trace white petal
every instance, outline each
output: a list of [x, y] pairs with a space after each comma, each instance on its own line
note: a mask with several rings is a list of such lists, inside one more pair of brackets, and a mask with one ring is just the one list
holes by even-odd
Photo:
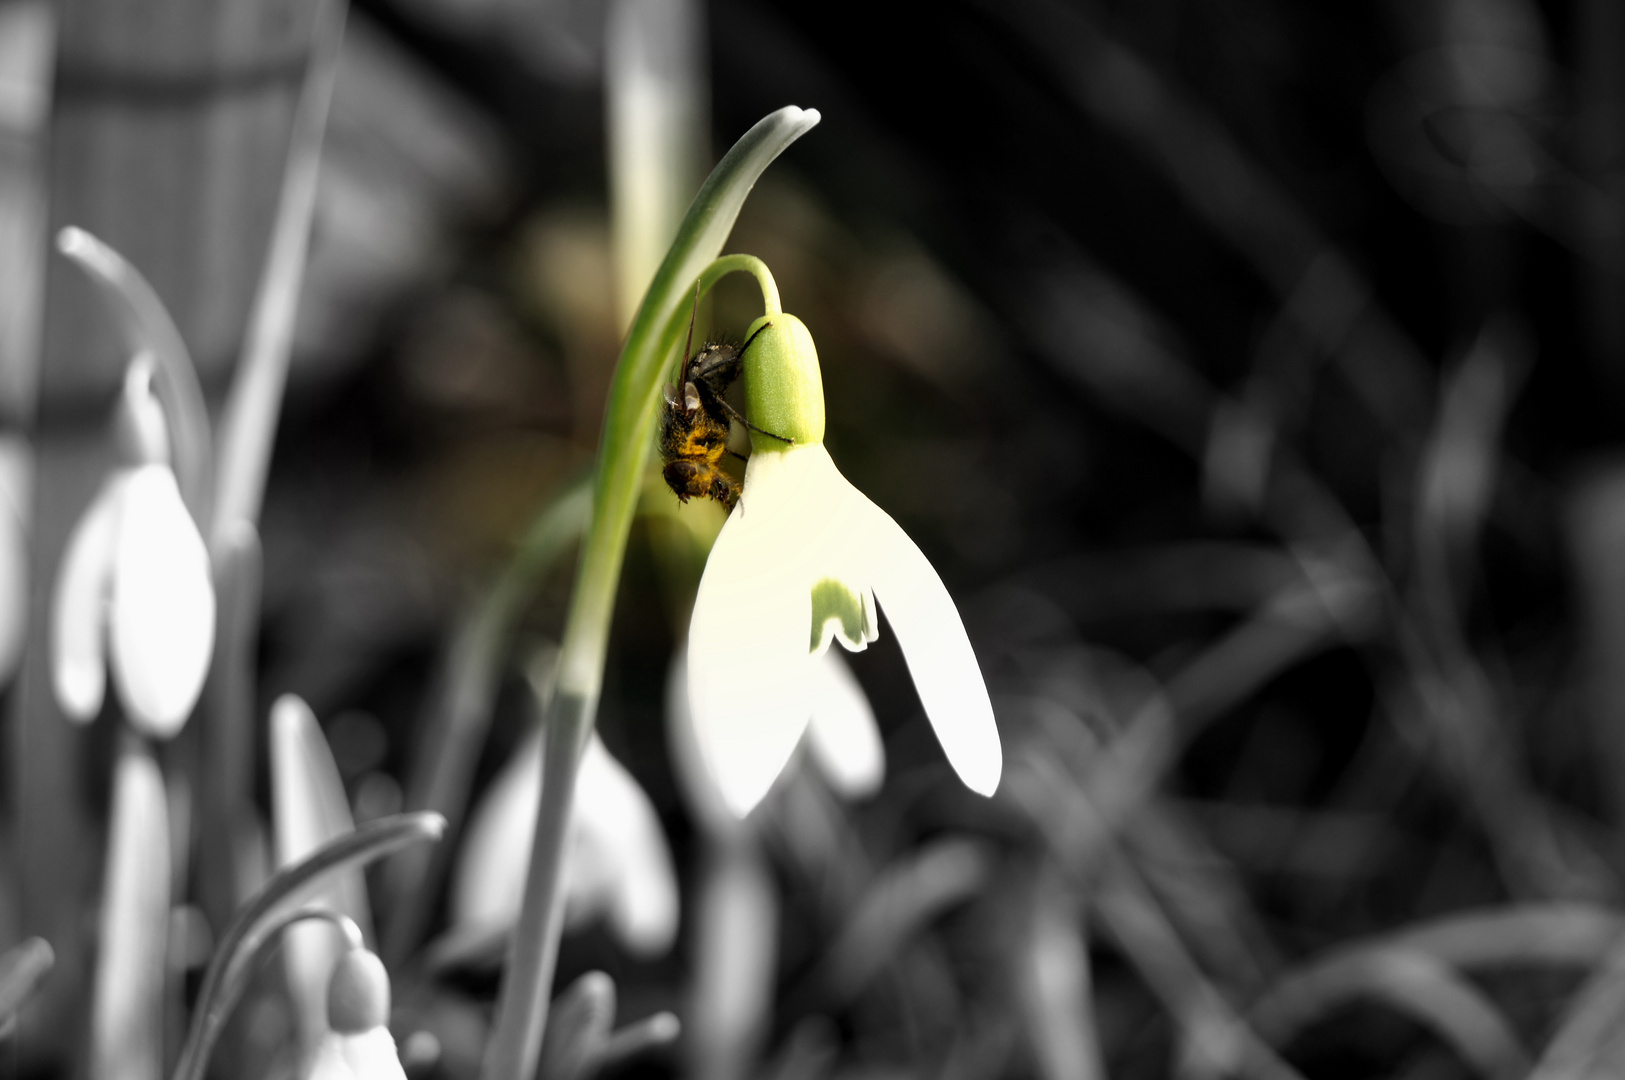
[[606, 897], [611, 927], [630, 951], [647, 958], [665, 953], [670, 947], [677, 932], [679, 905], [674, 867], [657, 814], [650, 800], [629, 772], [609, 753], [595, 731], [584, 752], [577, 781], [576, 819], [584, 833], [583, 844], [589, 841], [611, 860], [610, 894]]
[[899, 641], [922, 704], [952, 766], [966, 785], [984, 796], [996, 791], [1002, 770], [1002, 751], [985, 682], [957, 610], [944, 584], [922, 552], [889, 515], [875, 507], [874, 533], [884, 552], [873, 584], [878, 600]]
[[53, 600], [52, 625], [52, 682], [59, 705], [70, 719], [84, 722], [94, 718], [100, 710], [105, 692], [106, 611], [112, 573], [113, 553], [124, 473], [108, 479], [77, 523], [68, 540], [58, 572]]
[[884, 777], [885, 763], [883, 744], [867, 697], [838, 652], [831, 650], [817, 658], [814, 707], [807, 737], [813, 756], [835, 790], [847, 798], [861, 798], [873, 794], [879, 787]]
[[111, 645], [113, 680], [132, 723], [152, 737], [169, 738], [183, 725], [196, 702], [208, 670], [214, 636], [215, 602], [206, 546], [183, 502], [173, 472], [166, 466], [153, 464], [134, 469], [125, 483], [114, 560], [111, 618]]
[[811, 587], [820, 569], [821, 539], [804, 508], [821, 503], [820, 477], [800, 465], [807, 450], [754, 453], [747, 469], [744, 497], [724, 525], [711, 552], [697, 593], [689, 635], [689, 703], [701, 756], [729, 809], [743, 818], [768, 791], [793, 752], [809, 720]]
[[667, 739], [672, 771], [691, 814], [708, 835], [729, 836], [745, 827], [724, 802], [700, 750], [690, 708], [688, 686], [688, 655], [685, 641], [677, 650], [669, 667], [666, 688]]
[[404, 1070], [400, 1064], [395, 1042], [388, 1028], [381, 1026], [361, 1034], [341, 1037], [340, 1044], [343, 1057], [358, 1080], [405, 1080]]
[[356, 1075], [345, 1056], [342, 1036], [329, 1032], [321, 1041], [312, 1060], [310, 1069], [306, 1074], [306, 1080], [355, 1080]]

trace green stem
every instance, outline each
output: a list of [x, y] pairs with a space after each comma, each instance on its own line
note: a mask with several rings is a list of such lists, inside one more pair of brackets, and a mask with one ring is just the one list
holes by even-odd
[[702, 293], [709, 290], [720, 278], [734, 272], [746, 272], [755, 276], [763, 296], [764, 314], [769, 316], [781, 314], [782, 307], [776, 283], [764, 262], [756, 256], [745, 254], [729, 254], [714, 260], [702, 273], [699, 279]]
[[702, 185], [632, 324], [612, 384], [594, 480], [592, 517], [582, 551], [561, 647], [558, 689], [544, 717], [547, 745], [542, 791], [526, 888], [497, 1008], [496, 1025], [482, 1068], [483, 1080], [530, 1080], [536, 1071], [560, 934], [561, 864], [572, 804], [577, 757], [594, 724], [616, 588], [652, 436], [667, 360], [685, 328], [695, 282], [720, 251], [748, 192], [767, 165], [819, 119], [817, 112], [788, 107], [763, 119], [739, 140]]

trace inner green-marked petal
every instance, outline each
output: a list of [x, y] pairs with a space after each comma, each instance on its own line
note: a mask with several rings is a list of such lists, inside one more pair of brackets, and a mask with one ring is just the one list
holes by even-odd
[[817, 651], [822, 642], [824, 628], [831, 619], [837, 620], [842, 638], [855, 647], [861, 648], [868, 638], [866, 614], [862, 598], [858, 593], [840, 581], [832, 578], [826, 578], [816, 582], [811, 591], [812, 608], [809, 651]]

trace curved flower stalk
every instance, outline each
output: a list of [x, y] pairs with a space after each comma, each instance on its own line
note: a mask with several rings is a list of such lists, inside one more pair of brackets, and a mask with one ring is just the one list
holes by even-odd
[[150, 737], [169, 738], [183, 726], [201, 691], [214, 644], [215, 600], [207, 550], [170, 466], [165, 415], [153, 391], [153, 368], [140, 356], [128, 366], [119, 416], [128, 462], [109, 477], [69, 537], [54, 592], [52, 638], [52, 682], [61, 708], [72, 720], [89, 721], [101, 710], [109, 668], [116, 692], [133, 726]]
[[152, 364], [150, 382], [162, 408], [174, 454], [173, 465], [188, 508], [198, 520], [205, 520], [211, 496], [213, 457], [207, 410], [198, 376], [180, 331], [151, 284], [115, 250], [81, 228], [67, 225], [56, 234], [57, 251], [80, 268], [97, 287], [130, 357]]
[[841, 475], [823, 444], [824, 416], [821, 376], [811, 336], [797, 318], [779, 311], [766, 268], [755, 264], [769, 312], [746, 332], [756, 340], [744, 359], [746, 395], [751, 422], [774, 436], [755, 434], [740, 502], [720, 532], [699, 585], [689, 635], [689, 701], [701, 754], [729, 809], [743, 817], [761, 801], [802, 737], [827, 686], [820, 660], [834, 640], [850, 651], [861, 651], [880, 634], [877, 607], [884, 609], [904, 654], [922, 703], [952, 766], [970, 789], [991, 796], [1002, 771], [1002, 752], [985, 683], [956, 607], [930, 562], [899, 526]]
[[[582, 755], [578, 771], [565, 870], [566, 922], [575, 925], [601, 913], [620, 942], [635, 955], [650, 957], [666, 953], [675, 937], [680, 909], [671, 856], [654, 807], [634, 778], [608, 751], [594, 731]], [[451, 899], [453, 925], [506, 931], [517, 921], [542, 784], [544, 749], [540, 732], [533, 732], [521, 745], [488, 790], [472, 818], [456, 873]], [[539, 700], [548, 697], [551, 672], [544, 681], [532, 665], [532, 686]]]

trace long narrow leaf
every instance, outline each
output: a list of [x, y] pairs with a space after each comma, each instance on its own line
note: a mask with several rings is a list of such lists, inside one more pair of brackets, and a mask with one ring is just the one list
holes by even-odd
[[310, 64], [296, 113], [276, 218], [239, 365], [223, 412], [215, 513], [208, 536], [212, 550], [235, 521], [257, 522], [292, 349], [298, 300], [303, 279], [323, 143], [345, 21], [346, 0], [322, 0], [317, 14]]

